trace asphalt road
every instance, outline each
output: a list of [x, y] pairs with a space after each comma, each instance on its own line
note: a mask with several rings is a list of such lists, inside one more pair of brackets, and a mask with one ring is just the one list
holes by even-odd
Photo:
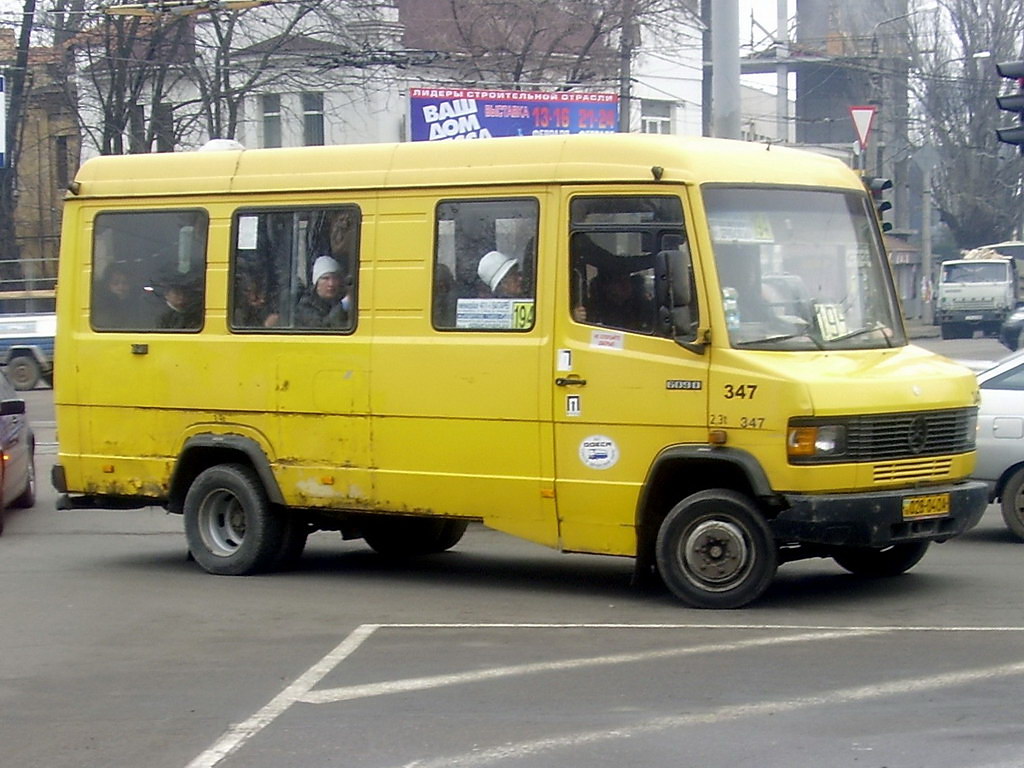
[[[327, 766], [394, 767], [694, 765], [1006, 768], [1023, 765], [1024, 724], [1018, 714], [1024, 683], [1024, 610], [1019, 599], [1024, 550], [1005, 530], [995, 506], [972, 533], [933, 549], [913, 571], [894, 580], [858, 580], [827, 559], [787, 564], [761, 601], [742, 611], [713, 612], [684, 609], [666, 593], [635, 590], [627, 560], [559, 554], [477, 527], [452, 552], [404, 563], [386, 562], [362, 545], [325, 532], [315, 535], [297, 571], [250, 578], [209, 577], [186, 559], [180, 520], [155, 511], [56, 511], [48, 482], [54, 441], [49, 392], [27, 393], [40, 445], [40, 496], [35, 509], [9, 512], [0, 555], [0, 766], [139, 768]], [[1002, 354], [990, 339], [922, 342], [955, 358], [992, 359]]]

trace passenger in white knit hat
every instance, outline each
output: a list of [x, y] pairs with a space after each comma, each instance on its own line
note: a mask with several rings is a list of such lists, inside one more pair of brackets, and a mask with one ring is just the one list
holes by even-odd
[[295, 319], [297, 327], [312, 328], [350, 328], [349, 315], [344, 303], [348, 287], [339, 262], [331, 256], [323, 255], [315, 260], [312, 271], [310, 288], [299, 300], [296, 308]]
[[524, 287], [521, 271], [516, 259], [494, 249], [483, 256], [478, 265], [478, 277], [488, 286], [495, 298], [520, 298], [524, 296]]

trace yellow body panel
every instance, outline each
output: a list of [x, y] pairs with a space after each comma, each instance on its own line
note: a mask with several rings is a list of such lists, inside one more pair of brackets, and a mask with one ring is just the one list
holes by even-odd
[[[407, 144], [97, 158], [83, 165], [64, 211], [55, 395], [62, 465], [70, 494], [142, 495], [166, 501], [181, 450], [192, 437], [241, 436], [263, 452], [286, 506], [318, 510], [386, 512], [468, 518], [562, 550], [634, 555], [638, 507], [657, 456], [680, 445], [710, 451], [709, 430], [725, 434], [725, 445], [755, 457], [776, 491], [807, 494], [893, 487], [916, 481], [934, 483], [962, 479], [972, 468], [973, 454], [936, 458], [923, 467], [879, 467], [869, 463], [798, 466], [788, 463], [785, 450], [787, 422], [794, 416], [856, 415], [971, 406], [977, 393], [970, 373], [913, 347], [849, 352], [756, 352], [731, 349], [717, 330], [726, 320], [711, 296], [720, 294], [697, 187], [707, 182], [859, 189], [858, 178], [838, 162], [815, 155], [734, 142], [638, 136], [580, 136], [449, 143], [445, 146]], [[674, 195], [682, 201], [693, 251], [694, 289], [701, 310], [698, 346], [685, 347], [668, 338], [623, 332], [606, 333], [574, 321], [568, 303], [568, 205], [574, 194]], [[340, 204], [357, 206], [361, 214], [357, 325], [345, 335], [239, 334], [228, 325], [231, 245], [238, 210]], [[203, 210], [208, 219], [204, 324], [196, 333], [94, 332], [89, 324], [93, 231], [97, 213], [162, 210]], [[437, 331], [431, 321], [431, 285], [438, 203], [463, 198], [520, 198], [538, 201], [536, 324], [524, 333]], [[727, 386], [756, 385], [756, 397], [725, 398]]]

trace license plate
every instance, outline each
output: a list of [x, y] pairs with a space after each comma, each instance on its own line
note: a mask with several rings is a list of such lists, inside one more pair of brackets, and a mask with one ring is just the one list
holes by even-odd
[[947, 516], [950, 510], [950, 497], [948, 493], [906, 498], [902, 500], [902, 516], [904, 520], [908, 520]]
[[967, 315], [965, 318], [966, 321], [978, 321], [982, 320], [982, 315]]

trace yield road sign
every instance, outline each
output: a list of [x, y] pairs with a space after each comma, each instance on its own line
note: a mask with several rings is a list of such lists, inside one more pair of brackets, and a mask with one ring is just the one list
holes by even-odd
[[861, 150], [867, 149], [868, 137], [878, 108], [874, 106], [850, 106], [849, 110], [857, 135]]

